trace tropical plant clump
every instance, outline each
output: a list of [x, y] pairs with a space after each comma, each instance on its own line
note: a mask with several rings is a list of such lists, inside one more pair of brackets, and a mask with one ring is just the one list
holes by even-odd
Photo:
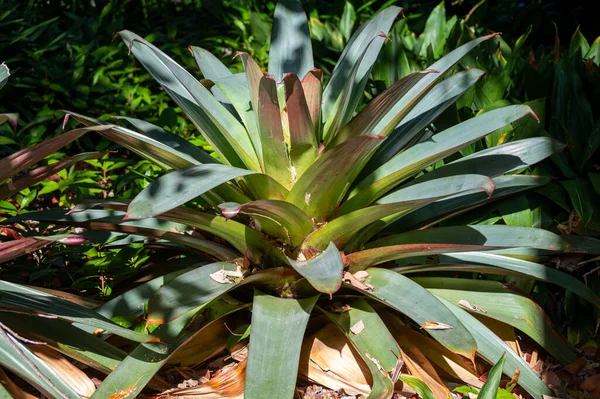
[[[596, 253], [600, 247], [594, 239], [557, 235], [541, 229], [496, 225], [434, 227], [440, 220], [506, 196], [544, 185], [550, 178], [517, 173], [565, 148], [562, 143], [543, 137], [514, 141], [450, 160], [462, 148], [522, 118], [536, 118], [528, 106], [514, 105], [491, 110], [435, 134], [427, 126], [484, 75], [477, 69], [460, 70], [461, 59], [496, 34], [476, 38], [450, 52], [427, 69], [405, 76], [359, 110], [369, 74], [400, 8], [389, 6], [359, 28], [349, 41], [324, 89], [321, 72], [314, 67], [306, 15], [297, 0], [282, 0], [275, 9], [267, 74], [246, 52], [237, 54], [246, 72], [235, 75], [207, 50], [191, 47], [204, 79], [198, 80], [152, 44], [128, 30], [119, 34], [130, 50], [186, 114], [218, 155], [214, 158], [192, 144], [145, 121], [124, 117], [136, 131], [73, 113], [66, 115], [86, 125], [0, 160], [0, 180], [10, 186], [32, 175], [11, 178], [47, 155], [89, 132], [98, 133], [162, 167], [166, 172], [132, 200], [111, 199], [86, 201], [72, 209], [18, 215], [4, 222], [20, 225], [26, 221], [85, 228], [77, 234], [35, 236], [0, 244], [0, 261], [9, 260], [54, 242], [79, 244], [86, 240], [129, 239], [204, 254], [203, 261], [190, 255], [174, 260], [179, 269], [138, 286], [98, 307], [80, 299], [0, 280], [0, 363], [50, 397], [126, 398], [138, 396], [145, 388], [157, 397], [195, 397], [294, 398], [298, 375], [304, 380], [370, 398], [391, 398], [396, 391], [428, 398], [448, 398], [450, 381], [480, 388], [485, 397], [496, 392], [501, 370], [535, 399], [554, 394], [519, 353], [514, 327], [524, 332], [558, 360], [569, 364], [578, 353], [557, 334], [541, 308], [525, 295], [498, 281], [466, 278], [473, 272], [492, 275], [515, 275], [550, 282], [576, 293], [597, 308], [600, 302], [593, 290], [569, 275], [531, 260], [560, 251]], [[170, 371], [211, 360], [208, 367], [234, 361], [206, 382], [174, 389], [167, 379]], [[74, 387], [71, 376], [78, 370], [57, 352], [88, 366], [104, 379], [99, 386]], [[489, 373], [493, 382], [482, 388], [483, 362], [500, 364]], [[116, 337], [137, 343], [132, 350]], [[42, 348], [31, 340], [46, 342]]]

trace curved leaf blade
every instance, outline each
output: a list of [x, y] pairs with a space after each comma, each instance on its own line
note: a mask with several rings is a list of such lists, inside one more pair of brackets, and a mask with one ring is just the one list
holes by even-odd
[[288, 299], [271, 296], [255, 290], [253, 302], [250, 341], [244, 393], [245, 399], [261, 399], [267, 397], [273, 398], [292, 399], [294, 395], [302, 342], [307, 323], [318, 296], [305, 299]]
[[173, 209], [230, 180], [257, 172], [218, 164], [207, 164], [205, 165], [196, 165], [174, 171], [157, 179], [138, 194], [128, 206], [126, 219], [141, 219], [155, 216]]
[[444, 330], [426, 329], [428, 333], [439, 342], [449, 349], [468, 358], [473, 359], [476, 347], [475, 341], [471, 334], [457, 318], [440, 304], [438, 299], [426, 290], [411, 280], [399, 274], [389, 270], [377, 268], [370, 268], [365, 283], [375, 287], [372, 291], [351, 286], [351, 288], [379, 301], [404, 314], [421, 326], [429, 322], [443, 323], [452, 327]]
[[330, 243], [326, 249], [321, 253], [307, 260], [295, 260], [288, 258], [289, 264], [313, 286], [317, 291], [331, 295], [337, 291], [341, 287], [344, 262], [339, 251], [333, 243]]
[[276, 4], [274, 15], [269, 53], [269, 74], [273, 75], [277, 81], [281, 81], [286, 73], [293, 73], [300, 77], [304, 77], [305, 74], [314, 69], [312, 47], [308, 27], [307, 17], [300, 1], [296, 0], [281, 0]]

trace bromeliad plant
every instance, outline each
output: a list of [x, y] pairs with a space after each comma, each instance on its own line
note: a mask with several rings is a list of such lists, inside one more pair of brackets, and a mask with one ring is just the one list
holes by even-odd
[[[246, 53], [238, 53], [246, 73], [234, 74], [204, 49], [190, 47], [205, 78], [197, 80], [156, 47], [130, 31], [119, 33], [133, 54], [180, 106], [218, 154], [218, 160], [182, 139], [148, 123], [128, 118], [138, 132], [73, 113], [67, 115], [86, 125], [1, 161], [2, 180], [34, 163], [28, 157], [44, 155], [92, 130], [155, 162], [168, 172], [130, 201], [113, 199], [87, 202], [67, 212], [53, 211], [15, 217], [8, 221], [35, 220], [131, 235], [131, 241], [151, 236], [166, 244], [201, 251], [214, 263], [195, 264], [142, 285], [93, 310], [40, 290], [0, 281], [1, 363], [51, 397], [79, 397], [77, 393], [9, 331], [35, 335], [69, 356], [108, 375], [91, 398], [133, 398], [145, 388], [163, 390], [169, 387], [156, 373], [217, 324], [251, 304], [252, 317], [243, 391], [231, 392], [230, 380], [211, 381], [214, 397], [293, 398], [307, 324], [320, 330], [323, 314], [354, 347], [357, 361], [370, 372], [368, 398], [391, 398], [394, 391], [417, 391], [424, 398], [445, 398], [450, 394], [440, 375], [481, 388], [474, 362], [477, 357], [494, 364], [506, 353], [503, 372], [510, 376], [520, 369], [519, 385], [537, 399], [553, 393], [518, 355], [518, 345], [510, 346], [512, 327], [522, 330], [563, 363], [573, 360], [577, 353], [556, 333], [541, 309], [526, 296], [498, 282], [442, 277], [409, 278], [408, 273], [462, 271], [521, 276], [547, 281], [571, 290], [598, 307], [600, 303], [594, 292], [571, 276], [526, 259], [558, 251], [594, 252], [599, 248], [594, 240], [577, 241], [539, 229], [505, 226], [430, 227], [442, 219], [508, 195], [544, 185], [548, 178], [513, 174], [561, 150], [564, 145], [548, 138], [532, 138], [501, 145], [449, 162], [448, 158], [464, 147], [520, 119], [535, 117], [527, 106], [515, 105], [490, 111], [431, 136], [426, 126], [483, 76], [478, 69], [456, 72], [453, 67], [470, 51], [496, 35], [483, 36], [457, 48], [427, 69], [399, 80], [357, 113], [370, 70], [400, 9], [389, 7], [357, 29], [323, 90], [321, 72], [314, 69], [306, 17], [299, 1], [283, 0], [275, 10], [268, 74]], [[328, 386], [366, 392], [349, 383], [331, 377], [334, 359], [309, 360], [302, 358], [302, 376]], [[51, 238], [29, 237], [29, 243], [7, 242], [0, 249], [3, 260], [45, 245]], [[139, 343], [129, 354], [97, 337], [112, 333]], [[133, 317], [143, 317], [146, 328], [131, 330], [123, 323]], [[314, 334], [312, 342], [324, 342], [331, 337], [331, 325]], [[201, 339], [203, 359], [210, 357], [213, 339]], [[392, 260], [415, 258], [415, 264], [396, 268]], [[437, 258], [436, 265], [419, 260], [423, 256]], [[79, 239], [69, 236], [56, 239], [68, 242]], [[191, 394], [185, 390], [168, 395]]]

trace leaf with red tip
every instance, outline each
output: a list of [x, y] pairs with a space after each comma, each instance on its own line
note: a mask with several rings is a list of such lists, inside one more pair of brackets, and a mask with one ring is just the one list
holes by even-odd
[[155, 216], [175, 208], [234, 178], [256, 173], [252, 171], [219, 164], [207, 164], [203, 165], [196, 165], [174, 171], [163, 176], [156, 180], [138, 194], [129, 205], [127, 213], [127, 219], [140, 219]]
[[313, 223], [309, 216], [300, 209], [289, 202], [274, 200], [259, 200], [240, 205], [236, 203], [226, 203], [219, 205], [222, 215], [228, 219], [236, 216], [240, 213], [250, 216], [253, 220], [255, 229], [267, 234], [284, 242], [295, 247], [299, 246], [307, 235], [313, 230]]
[[39, 167], [29, 172], [25, 175], [12, 180], [10, 182], [0, 186], [0, 199], [8, 197], [47, 178], [68, 167], [81, 161], [91, 159], [100, 159], [108, 152], [90, 152], [76, 155], [46, 166]]
[[426, 167], [458, 151], [462, 148], [499, 129], [531, 113], [531, 108], [524, 105], [513, 105], [494, 110], [468, 120], [445, 130], [435, 135], [430, 139], [417, 144], [402, 153], [402, 156], [395, 157], [364, 178], [354, 189], [350, 194], [350, 199], [339, 209], [339, 214], [348, 213], [353, 210], [359, 209], [371, 203], [381, 196]]
[[287, 188], [292, 186], [293, 179], [285, 142], [281, 117], [281, 113], [278, 99], [277, 86], [276, 80], [269, 76], [263, 76], [260, 80], [258, 90], [258, 108], [254, 110], [257, 114], [258, 125], [261, 135], [262, 153], [265, 173]]
[[[379, 200], [377, 205], [369, 207], [346, 214], [334, 219], [311, 234], [302, 245], [304, 249], [313, 248], [321, 251], [327, 243], [334, 242], [338, 247], [343, 248], [362, 229], [375, 223], [379, 223], [379, 229], [383, 228], [386, 224], [410, 212], [440, 199], [467, 191], [474, 190], [482, 190], [489, 194], [493, 192], [495, 186], [492, 180], [486, 176], [478, 175], [461, 175], [437, 179], [413, 185], [397, 191]], [[371, 234], [375, 234], [378, 230], [371, 226]]]
[[318, 147], [318, 143], [316, 134], [311, 117], [303, 87], [297, 75], [293, 74], [289, 74], [284, 77], [283, 82], [285, 90], [286, 103], [285, 114], [289, 122], [290, 144], [290, 160], [293, 170], [294, 180], [301, 176], [304, 172], [313, 162], [317, 155]]
[[321, 114], [321, 107], [323, 87], [322, 85], [323, 73], [321, 69], [315, 69], [308, 72], [304, 77], [301, 82], [302, 87], [304, 92], [307, 105], [310, 115], [317, 143], [321, 141], [321, 131], [322, 127]]
[[91, 131], [95, 131], [99, 132], [111, 129], [111, 125], [76, 129], [47, 140], [34, 146], [23, 149], [1, 159], [0, 160], [0, 182], [15, 175], [40, 161], [51, 154], [85, 134]]
[[[404, 97], [407, 92], [429, 73], [437, 73], [437, 71], [427, 69], [422, 71], [413, 73], [404, 77], [395, 83], [375, 98], [349, 122], [344, 126], [327, 146], [334, 146], [353, 137], [373, 133], [378, 123], [391, 109], [394, 105]], [[399, 122], [410, 110], [407, 106], [394, 116], [385, 128], [378, 131], [377, 133], [385, 136], [389, 135]]]

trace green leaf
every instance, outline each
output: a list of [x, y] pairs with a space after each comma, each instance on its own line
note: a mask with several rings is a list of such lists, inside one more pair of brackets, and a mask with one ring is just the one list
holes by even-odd
[[[148, 122], [139, 119], [119, 116], [114, 118], [125, 120], [133, 125], [139, 131], [151, 140], [145, 140], [138, 135], [132, 134], [129, 130], [126, 132], [115, 129], [121, 135], [126, 135], [130, 134], [131, 138], [136, 138], [152, 147], [156, 147], [188, 162], [187, 164], [181, 161], [176, 165], [170, 164], [171, 168], [177, 169], [185, 166], [189, 166], [198, 164], [219, 163], [203, 150], [197, 147], [186, 140], [181, 138], [176, 134], [168, 132], [161, 128]], [[124, 146], [138, 153], [152, 153], [152, 150], [143, 146], [135, 144], [135, 141], [129, 141], [121, 139], [126, 142]]]
[[430, 226], [455, 215], [486, 204], [490, 201], [511, 195], [522, 191], [540, 187], [546, 185], [551, 179], [547, 177], [524, 175], [507, 175], [497, 177], [493, 179], [496, 187], [491, 197], [488, 197], [486, 192], [463, 193], [451, 198], [439, 200], [432, 204], [428, 205], [393, 222], [383, 230], [385, 234], [397, 233], [411, 230], [417, 227]]
[[228, 242], [242, 254], [244, 254], [257, 264], [262, 264], [263, 258], [272, 256], [285, 263], [285, 257], [270, 244], [264, 235], [249, 227], [241, 223], [211, 214], [184, 208], [177, 208], [158, 216], [158, 218], [164, 220], [168, 220], [189, 225], [210, 233], [222, 238]]
[[[460, 270], [469, 270], [473, 271], [484, 270], [488, 273], [497, 274], [503, 274], [502, 270], [515, 273], [518, 275], [532, 277], [539, 280], [555, 284], [569, 290], [590, 302], [596, 307], [600, 307], [600, 299], [592, 289], [576, 278], [569, 274], [558, 270], [557, 269], [521, 259], [489, 253], [475, 252], [445, 254], [440, 257], [440, 261], [446, 270], [451, 270], [453, 265], [460, 266]], [[488, 266], [488, 268], [483, 268], [480, 266]], [[403, 269], [401, 272], [406, 273]]]
[[451, 326], [451, 328], [438, 330], [429, 328], [425, 331], [450, 350], [472, 359], [476, 348], [475, 341], [463, 324], [450, 312], [441, 305], [438, 299], [426, 290], [411, 280], [399, 274], [389, 270], [376, 268], [370, 268], [365, 283], [373, 286], [373, 291], [365, 290], [352, 286], [351, 288], [379, 301], [406, 315], [420, 326], [425, 326], [429, 322], [441, 323]]
[[461, 123], [435, 135], [429, 140], [420, 143], [403, 152], [402, 156], [394, 158], [363, 179], [350, 194], [350, 198], [340, 209], [339, 213], [345, 213], [365, 206], [427, 166], [442, 159], [488, 134], [502, 127], [531, 113], [531, 109], [526, 106], [515, 105], [503, 108], [489, 112]]
[[494, 281], [471, 280], [454, 278], [450, 279], [444, 278], [415, 278], [414, 281], [434, 294], [443, 298], [473, 313], [485, 316], [508, 324], [518, 329], [526, 334], [562, 363], [567, 364], [575, 360], [578, 355], [575, 351], [556, 331], [542, 309], [530, 299], [514, 291], [508, 286], [500, 282]]
[[[395, 83], [375, 98], [347, 124], [342, 128], [328, 144], [330, 148], [351, 138], [367, 134], [371, 134], [377, 124], [394, 106], [413, 87], [425, 76], [429, 73], [436, 73], [436, 71], [428, 70], [416, 72], [404, 77]], [[386, 127], [378, 132], [379, 135], [387, 136], [396, 126], [401, 119], [405, 116], [409, 109], [405, 108], [391, 120]]]
[[397, 359], [396, 355], [401, 352], [396, 342], [379, 316], [365, 300], [360, 298], [354, 298], [344, 302], [350, 306], [350, 310], [342, 313], [334, 313], [322, 310], [344, 333], [362, 357], [371, 372], [373, 379], [372, 391], [367, 399], [378, 399], [390, 397], [393, 393], [394, 383], [388, 374], [396, 367]]
[[407, 107], [411, 108], [415, 106], [418, 101], [425, 96], [425, 94], [433, 88], [435, 84], [441, 80], [447, 72], [467, 54], [473, 49], [483, 42], [498, 35], [494, 33], [471, 41], [452, 51], [428, 68], [439, 72], [434, 74], [428, 74], [415, 85], [388, 113], [379, 123], [372, 134], [377, 134], [389, 125], [390, 120], [400, 113]]
[[227, 262], [216, 262], [193, 269], [174, 278], [159, 288], [148, 301], [148, 309], [147, 324], [162, 324], [169, 323], [196, 308], [204, 305], [219, 296], [231, 290], [236, 285], [233, 281], [222, 283], [212, 278], [210, 275], [222, 271], [236, 272], [238, 267], [235, 263]]
[[16, 216], [6, 221], [11, 223], [22, 220], [32, 220], [49, 222], [61, 225], [83, 227], [97, 231], [109, 231], [161, 239], [181, 244], [204, 252], [220, 260], [230, 260], [241, 256], [228, 248], [218, 244], [213, 241], [194, 236], [183, 234], [186, 229], [185, 225], [178, 223], [172, 223], [157, 219], [151, 218], [140, 220], [121, 222], [126, 213], [118, 211], [92, 210], [83, 210], [75, 208], [70, 211], [54, 210], [39, 212], [32, 212]]
[[211, 80], [212, 80], [225, 78], [234, 74], [216, 57], [208, 51], [202, 48], [194, 46], [190, 46], [189, 49], [197, 63], [204, 77]]
[[337, 291], [341, 287], [344, 262], [339, 251], [333, 243], [330, 243], [326, 249], [321, 253], [307, 260], [295, 260], [288, 258], [289, 264], [313, 286], [317, 291], [331, 295]]
[[294, 183], [316, 159], [319, 145], [317, 139], [317, 132], [313, 124], [311, 115], [302, 84], [297, 75], [289, 74], [283, 80], [285, 91], [286, 103], [285, 112], [288, 120], [290, 140], [290, 160], [292, 171], [292, 179]]
[[240, 205], [236, 203], [225, 203], [218, 206], [224, 217], [229, 218], [235, 217], [239, 213], [247, 215], [253, 218], [257, 230], [264, 232], [272, 237], [277, 238], [295, 247], [299, 246], [307, 235], [313, 230], [313, 223], [310, 217], [300, 209], [289, 202], [273, 200], [259, 200]]
[[255, 290], [253, 302], [250, 341], [244, 393], [245, 399], [261, 399], [266, 397], [273, 398], [290, 399], [294, 397], [301, 347], [304, 334], [311, 312], [319, 296], [305, 299], [290, 299], [274, 297]]
[[435, 86], [420, 100], [416, 104], [402, 120], [381, 146], [377, 150], [371, 158], [361, 173], [363, 177], [388, 161], [413, 140], [417, 134], [421, 131], [450, 106], [471, 87], [486, 73], [482, 71], [474, 68], [469, 70], [457, 73], [445, 79]]
[[[382, 141], [383, 137], [366, 135], [349, 140], [322, 154], [305, 172], [294, 185], [287, 196], [286, 201], [291, 202], [312, 217], [322, 220], [332, 213], [342, 199], [350, 183], [354, 180], [368, 156]], [[337, 173], [330, 173], [333, 169]]]
[[289, 189], [292, 184], [293, 179], [290, 167], [283, 130], [280, 107], [278, 102], [277, 83], [271, 76], [263, 76], [260, 80], [258, 88], [258, 104], [256, 109], [258, 124], [261, 135], [261, 140], [263, 160], [265, 173], [274, 179], [285, 187]]
[[552, 396], [552, 392], [540, 379], [525, 361], [518, 356], [504, 341], [482, 323], [465, 311], [450, 302], [440, 298], [442, 302], [468, 329], [477, 342], [477, 353], [486, 360], [491, 363], [495, 363], [506, 353], [506, 359], [503, 370], [506, 375], [512, 376], [518, 367], [520, 371], [519, 384], [536, 399], [542, 399], [543, 395]]
[[594, 198], [593, 190], [589, 182], [584, 179], [578, 179], [576, 180], [570, 180], [562, 181], [561, 183], [568, 193], [575, 210], [583, 221], [586, 227], [592, 219], [594, 211], [593, 204], [596, 202]]
[[[153, 333], [163, 340], [172, 344], [166, 344], [162, 342], [149, 342], [138, 345], [101, 384], [90, 399], [101, 399], [120, 396], [129, 397], [136, 397], [145, 386], [167, 361], [170, 356], [181, 346], [215, 321], [231, 313], [246, 307], [246, 304], [239, 304], [231, 305], [224, 300], [218, 299], [203, 307], [193, 309], [174, 322], [157, 327]], [[192, 324], [192, 322], [202, 323], [199, 329], [197, 324]]]
[[280, 0], [275, 8], [269, 53], [269, 74], [273, 75], [277, 81], [281, 81], [286, 73], [293, 73], [301, 77], [310, 71], [314, 69], [312, 47], [308, 27], [307, 16], [299, 0]]
[[433, 54], [434, 58], [438, 58], [443, 50], [446, 42], [446, 36], [445, 32], [446, 28], [446, 15], [444, 2], [443, 1], [435, 7], [428, 16], [422, 36], [421, 35], [418, 50], [419, 57], [424, 59], [427, 58], [427, 52], [429, 47], [431, 46], [433, 50]]
[[110, 373], [128, 354], [100, 338], [92, 335], [93, 327], [87, 332], [75, 326], [60, 320], [35, 317], [36, 316], [19, 315], [3, 312], [0, 316], [0, 321], [13, 330], [32, 334], [38, 341], [43, 340], [47, 345], [72, 358], [106, 374]]
[[589, 44], [587, 40], [580, 31], [579, 25], [571, 38], [569, 49], [569, 54], [571, 57], [582, 58], [587, 54], [590, 48]]
[[435, 399], [434, 395], [430, 388], [422, 381], [418, 378], [411, 375], [405, 374], [400, 374], [400, 380], [401, 380], [412, 388], [418, 393], [421, 398], [426, 399]]
[[128, 206], [126, 219], [139, 219], [151, 217], [161, 214], [175, 208], [224, 183], [238, 177], [256, 173], [252, 171], [219, 164], [208, 164], [204, 165], [196, 165], [174, 171], [157, 179], [138, 194]]
[[506, 353], [504, 353], [500, 359], [492, 368], [488, 373], [488, 377], [486, 381], [479, 392], [477, 396], [478, 399], [496, 399], [497, 397], [499, 387], [503, 369], [506, 358]]
[[238, 74], [227, 76], [212, 80], [215, 85], [226, 97], [240, 116], [247, 130], [261, 166], [263, 161], [263, 153], [260, 134], [257, 121], [257, 115], [254, 108], [249, 106], [251, 103], [251, 94], [246, 73], [238, 73]]
[[350, 2], [346, 1], [344, 7], [340, 20], [340, 31], [346, 40], [347, 41], [351, 38], [352, 32], [356, 19], [356, 15], [355, 10], [353, 6]]
[[182, 68], [164, 53], [141, 37], [129, 31], [121, 31], [120, 36], [136, 57], [184, 111], [219, 155], [222, 161], [236, 167], [244, 167], [256, 171], [260, 170], [258, 159], [255, 152], [247, 152], [252, 146], [248, 134], [239, 121], [225, 108], [218, 101], [199, 81]]
[[139, 342], [144, 342], [152, 338], [152, 336], [138, 333], [121, 327], [94, 311], [43, 292], [16, 284], [4, 281], [0, 281], [0, 303], [4, 305], [12, 307], [35, 314], [40, 313], [46, 315], [56, 316], [60, 319], [83, 324], [99, 328], [131, 340]]
[[588, 60], [593, 58], [593, 62], [596, 66], [600, 66], [600, 37], [597, 37], [594, 41], [590, 47], [588, 52], [585, 54], [584, 59]]
[[32, 385], [47, 397], [54, 398], [80, 399], [80, 396], [50, 367], [44, 362], [30, 351], [27, 347], [0, 328], [0, 364], [19, 376]]
[[433, 228], [394, 235], [386, 237], [368, 244], [366, 248], [374, 248], [390, 245], [430, 243], [451, 244], [482, 245], [490, 247], [515, 248], [523, 247], [543, 249], [553, 251], [565, 251], [569, 244], [558, 235], [541, 229], [498, 225], [474, 225], [472, 226], [457, 226]]
[[378, 224], [377, 228], [371, 227], [370, 233], [374, 234], [387, 223], [403, 215], [439, 199], [466, 191], [475, 190], [482, 190], [490, 195], [494, 189], [494, 183], [488, 177], [479, 175], [464, 175], [438, 179], [404, 188], [380, 199], [377, 205], [369, 207], [346, 214], [332, 220], [309, 235], [303, 243], [303, 250], [313, 248], [320, 251], [330, 242], [334, 242], [339, 248], [343, 248], [360, 230], [374, 223]]
[[1, 65], [0, 63], [0, 90], [4, 87], [10, 75], [10, 73], [9, 69], [6, 64], [2, 63]]
[[[348, 103], [347, 109], [341, 119], [345, 121], [349, 120], [360, 100], [369, 75], [373, 65], [386, 38], [377, 36], [382, 32], [387, 33], [396, 17], [402, 9], [393, 6], [384, 9], [373, 18], [364, 23], [355, 33], [347, 44], [332, 73], [331, 78], [323, 94], [323, 114], [326, 121], [335, 113], [343, 95]], [[345, 88], [351, 78], [352, 87], [349, 93], [344, 94]], [[357, 64], [358, 68], [354, 71]]]

